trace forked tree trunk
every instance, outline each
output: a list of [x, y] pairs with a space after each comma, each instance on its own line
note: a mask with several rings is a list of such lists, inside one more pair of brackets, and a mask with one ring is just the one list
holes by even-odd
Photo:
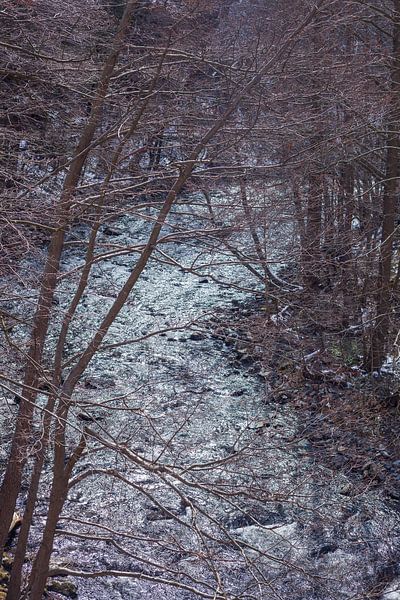
[[[73, 316], [86, 289], [93, 262], [97, 236], [101, 224], [100, 217], [105, 196], [111, 179], [114, 173], [126, 142], [132, 137], [148, 105], [150, 95], [148, 95], [134, 117], [126, 136], [120, 142], [112, 158], [109, 171], [102, 185], [100, 196], [98, 203], [96, 219], [93, 225], [87, 248], [85, 263], [75, 294], [68, 309], [65, 313], [55, 352], [54, 366], [53, 391], [44, 410], [41, 446], [36, 455], [32, 476], [30, 481], [27, 502], [24, 513], [8, 587], [7, 600], [19, 600], [23, 565], [32, 520], [37, 498], [41, 474], [48, 446], [52, 416], [56, 401], [55, 390], [59, 389], [62, 377], [62, 362], [65, 342]], [[150, 89], [154, 89], [160, 75], [165, 56], [163, 55]]]
[[[67, 468], [63, 468], [65, 456], [65, 433], [71, 397], [77, 383], [93, 357], [99, 349], [110, 327], [125, 304], [133, 288], [147, 264], [156, 247], [161, 230], [179, 193], [192, 173], [201, 152], [218, 133], [238, 107], [243, 97], [257, 85], [270, 66], [276, 62], [287, 47], [310, 22], [316, 10], [312, 9], [302, 23], [290, 34], [277, 52], [238, 93], [224, 112], [207, 131], [190, 154], [165, 200], [143, 250], [132, 271], [93, 337], [71, 371], [62, 387], [61, 397], [56, 419], [57, 427], [55, 443], [55, 458], [52, 487], [48, 516], [43, 537], [31, 574], [29, 585], [30, 600], [40, 600], [44, 591], [56, 528], [67, 495], [69, 476], [76, 461], [69, 460]], [[78, 447], [75, 453], [77, 461], [79, 457]]]
[[8, 536], [8, 532], [20, 490], [23, 470], [26, 462], [37, 391], [36, 392], [43, 351], [49, 325], [53, 299], [56, 287], [66, 228], [68, 224], [71, 201], [77, 185], [99, 122], [109, 84], [137, 0], [130, 0], [127, 5], [110, 53], [104, 65], [89, 119], [83, 131], [65, 180], [57, 211], [56, 224], [57, 229], [51, 239], [35, 316], [22, 391], [22, 397], [10, 454], [0, 492], [0, 551], [4, 548]]
[[[55, 459], [53, 469], [53, 478], [48, 511], [46, 523], [40, 547], [35, 559], [30, 576], [29, 583], [29, 596], [30, 600], [41, 600], [44, 592], [48, 575], [49, 563], [52, 551], [57, 524], [68, 493], [68, 484], [71, 473], [75, 465], [81, 456], [86, 445], [84, 433], [82, 436], [80, 442], [67, 462], [66, 460], [65, 445], [65, 427], [64, 423], [61, 419], [57, 424], [55, 438]], [[61, 399], [61, 412], [66, 418], [68, 409], [69, 399]]]

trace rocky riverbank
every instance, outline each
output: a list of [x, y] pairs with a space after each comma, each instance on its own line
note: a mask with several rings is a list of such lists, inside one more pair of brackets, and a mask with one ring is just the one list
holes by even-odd
[[[226, 264], [226, 256], [206, 255], [200, 245], [194, 243], [170, 245], [168, 252], [181, 267], [173, 266], [160, 257], [149, 266], [106, 340], [111, 345], [96, 357], [80, 384], [71, 421], [71, 444], [82, 427], [89, 427], [94, 436], [88, 451], [76, 469], [76, 483], [71, 489], [59, 528], [53, 558], [54, 574], [103, 573], [105, 577], [73, 577], [79, 600], [136, 600], [148, 598], [186, 600], [197, 597], [222, 598], [320, 600], [359, 598], [396, 599], [399, 554], [400, 522], [397, 497], [388, 498], [387, 489], [372, 482], [377, 478], [356, 473], [352, 461], [355, 443], [349, 438], [344, 445], [337, 438], [338, 425], [330, 421], [323, 405], [341, 401], [341, 390], [334, 396], [331, 384], [292, 383], [292, 397], [272, 381], [288, 368], [275, 362], [264, 364], [265, 349], [262, 337], [258, 340], [242, 322], [253, 317], [249, 295], [212, 280], [205, 269], [201, 278], [189, 270], [200, 255], [222, 282], [246, 283], [246, 275], [238, 266]], [[100, 308], [109, 305], [135, 260], [132, 255], [119, 255], [96, 266], [69, 342], [71, 355], [80, 349], [99, 318]], [[123, 244], [142, 239], [147, 232], [130, 217], [124, 217], [109, 231], [102, 231], [102, 241]], [[33, 553], [45, 518], [51, 472], [50, 461], [44, 473], [42, 501], [35, 519], [30, 549]], [[65, 308], [72, 286], [66, 278], [58, 289], [56, 312]], [[83, 260], [78, 250], [69, 250], [63, 265], [64, 272], [72, 272]], [[336, 455], [345, 459], [338, 465], [327, 458], [335, 440]], [[11, 424], [16, 407], [10, 406], [5, 428]], [[78, 227], [72, 235], [84, 239], [86, 232]], [[61, 597], [53, 587], [52, 598]]]

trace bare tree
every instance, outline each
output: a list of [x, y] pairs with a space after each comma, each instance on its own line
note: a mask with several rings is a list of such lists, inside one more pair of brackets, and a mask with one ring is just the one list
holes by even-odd
[[[73, 56], [50, 57], [47, 49], [16, 44], [16, 16], [27, 15], [27, 23], [34, 18], [29, 7], [12, 8], [6, 49], [31, 66], [44, 64], [55, 80], [57, 115], [74, 115], [72, 142], [62, 144], [61, 159], [46, 172], [40, 168], [33, 186], [25, 158], [17, 178], [19, 151], [12, 142], [13, 124], [7, 126], [2, 182], [7, 204], [6, 229], [33, 224], [42, 213], [34, 194], [50, 182], [60, 194], [48, 206], [50, 243], [46, 253], [34, 314], [28, 313], [29, 347], [26, 353], [5, 325], [6, 342], [23, 364], [24, 378], [3, 376], [4, 384], [18, 391], [20, 406], [0, 497], [0, 539], [4, 548], [25, 473], [30, 482], [6, 600], [42, 599], [49, 574], [90, 578], [105, 576], [126, 577], [166, 585], [205, 598], [259, 597], [266, 591], [276, 594], [268, 568], [300, 569], [298, 563], [275, 552], [279, 531], [268, 535], [262, 550], [256, 540], [235, 538], [214, 512], [214, 505], [246, 514], [245, 501], [257, 506], [280, 498], [256, 477], [265, 457], [257, 433], [266, 423], [250, 423], [245, 433], [239, 432], [229, 456], [205, 462], [173, 453], [175, 438], [190, 425], [195, 410], [184, 413], [167, 440], [154, 414], [146, 410], [144, 391], [136, 407], [115, 395], [103, 403], [109, 414], [120, 411], [159, 441], [151, 456], [136, 449], [132, 439], [96, 423], [96, 399], [84, 400], [80, 385], [89, 367], [102, 352], [137, 343], [170, 330], [196, 326], [196, 320], [114, 340], [110, 337], [123, 311], [136, 309], [130, 301], [145, 270], [154, 264], [166, 264], [197, 275], [206, 273], [227, 288], [251, 291], [263, 299], [263, 316], [252, 339], [241, 346], [258, 353], [268, 372], [274, 363], [297, 362], [294, 375], [278, 377], [278, 389], [293, 388], [305, 379], [337, 377], [328, 369], [315, 374], [309, 358], [333, 350], [339, 338], [343, 359], [347, 340], [357, 331], [367, 340], [370, 369], [381, 368], [388, 350], [392, 325], [398, 173], [397, 38], [396, 19], [389, 33], [394, 45], [387, 60], [380, 59], [390, 46], [375, 31], [388, 23], [386, 13], [371, 24], [371, 8], [359, 3], [329, 1], [274, 3], [268, 8], [241, 3], [128, 1], [122, 13], [119, 2], [103, 7], [87, 2], [108, 31], [97, 30], [92, 44], [86, 44], [78, 27]], [[158, 541], [104, 523], [83, 522], [58, 531], [68, 494], [95, 479], [137, 494], [173, 523]], [[56, 535], [112, 544], [118, 555], [134, 563], [134, 567], [96, 571], [49, 565]], [[83, 329], [82, 310], [90, 295], [95, 271], [121, 255], [131, 258], [129, 271], [95, 310], [95, 319]], [[34, 529], [40, 539], [30, 572], [24, 566], [33, 519], [45, 487], [48, 492], [45, 524]], [[246, 283], [220, 279], [210, 255], [224, 248], [217, 261], [242, 265], [247, 274]], [[197, 258], [187, 266], [169, 252], [169, 243], [198, 243]], [[141, 222], [141, 239], [118, 241], [118, 219]], [[222, 574], [229, 562], [250, 574], [238, 593]], [[75, 62], [82, 63], [85, 50], [89, 74], [76, 82], [79, 94], [73, 94]], [[390, 86], [390, 93], [367, 94], [377, 72]], [[85, 459], [94, 454], [111, 456], [116, 468], [89, 465]], [[33, 209], [19, 225], [16, 210], [25, 197]], [[183, 554], [196, 564], [176, 569], [167, 559]], [[53, 118], [43, 126], [47, 140], [61, 135]], [[78, 247], [81, 261], [71, 268], [64, 267], [63, 260]], [[47, 460], [51, 463], [51, 480], [46, 488], [42, 479]], [[281, 334], [288, 314], [291, 349]], [[31, 72], [32, 87], [45, 97], [43, 86]], [[56, 291], [67, 288], [62, 305], [55, 308]], [[273, 452], [279, 453], [280, 438], [272, 436]], [[62, 77], [51, 65], [63, 65]], [[367, 95], [360, 111], [359, 96]], [[183, 538], [176, 541], [175, 526]], [[75, 29], [69, 24], [67, 40]], [[270, 19], [267, 30], [261, 17]], [[61, 111], [61, 97], [68, 107]]]

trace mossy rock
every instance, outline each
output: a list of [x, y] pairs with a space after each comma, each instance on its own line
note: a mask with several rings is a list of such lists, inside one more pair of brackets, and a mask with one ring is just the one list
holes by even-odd
[[294, 370], [295, 365], [293, 361], [289, 359], [282, 359], [277, 366], [277, 370], [281, 372], [290, 372]]
[[4, 554], [2, 558], [2, 565], [5, 570], [9, 572], [11, 571], [13, 563], [13, 557], [7, 554]]
[[[77, 589], [75, 585], [71, 582], [67, 581], [59, 581], [55, 580], [48, 583], [47, 587], [47, 591], [52, 591], [73, 599], [77, 598]], [[1, 600], [1, 596], [0, 599]]]
[[1, 567], [0, 568], [0, 584], [4, 584], [8, 583], [10, 576], [8, 572], [5, 568]]

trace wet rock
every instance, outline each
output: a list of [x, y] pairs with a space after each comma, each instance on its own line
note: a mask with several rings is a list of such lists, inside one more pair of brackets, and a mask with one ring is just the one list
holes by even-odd
[[205, 334], [200, 333], [192, 333], [191, 335], [190, 333], [189, 339], [193, 341], [201, 341], [207, 339]]
[[346, 482], [339, 488], [339, 492], [341, 495], [348, 496], [352, 495], [353, 491], [353, 486], [350, 482]]
[[314, 558], [320, 558], [326, 554], [335, 552], [338, 548], [338, 545], [334, 543], [326, 543], [321, 546], [312, 552], [311, 555]]
[[106, 375], [104, 376], [90, 376], [85, 379], [84, 384], [87, 389], [109, 389], [115, 386], [115, 381], [111, 376]]
[[390, 585], [386, 587], [381, 597], [381, 600], [400, 600], [400, 579], [398, 579], [390, 584]]
[[107, 226], [103, 228], [102, 233], [105, 235], [110, 237], [117, 236], [121, 235], [123, 233], [118, 228], [111, 226]]
[[47, 586], [47, 590], [55, 592], [60, 594], [66, 597], [74, 599], [78, 597], [77, 591], [77, 587], [71, 582], [67, 581], [60, 581], [56, 580], [50, 582]]
[[243, 396], [246, 392], [246, 390], [244, 389], [240, 389], [231, 393], [231, 396], [234, 397], [239, 397]]

